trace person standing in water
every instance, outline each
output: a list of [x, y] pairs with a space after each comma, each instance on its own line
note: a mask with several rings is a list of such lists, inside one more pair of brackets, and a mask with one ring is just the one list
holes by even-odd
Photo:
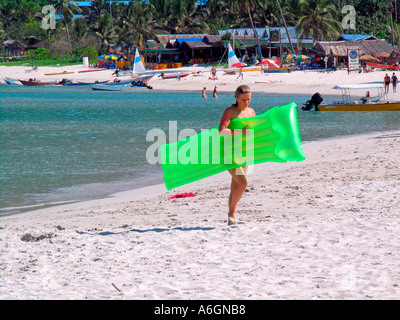
[[217, 85], [215, 85], [213, 92], [213, 96], [214, 98], [218, 98], [218, 94], [217, 96], [218, 92], [217, 89]]
[[203, 98], [207, 98], [206, 91], [206, 87], [203, 87], [202, 92], [202, 96]]
[[[228, 127], [232, 119], [238, 118], [238, 119], [256, 116], [254, 109], [250, 108], [251, 96], [251, 90], [249, 86], [245, 85], [240, 85], [235, 92], [236, 103], [225, 109], [219, 124], [219, 134], [225, 136], [231, 136], [235, 134], [239, 134], [248, 135], [247, 125], [241, 130], [230, 130]], [[228, 171], [232, 177], [228, 207], [229, 205], [228, 214], [228, 225], [237, 225], [236, 216], [236, 212], [240, 198], [241, 198], [246, 188], [248, 183], [246, 175], [247, 173], [247, 166], [239, 167]]]

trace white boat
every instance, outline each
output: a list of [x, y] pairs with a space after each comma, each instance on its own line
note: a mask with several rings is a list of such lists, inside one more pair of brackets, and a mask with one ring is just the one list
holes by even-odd
[[135, 82], [146, 82], [150, 80], [155, 75], [144, 75], [140, 76], [137, 76], [128, 80], [122, 80], [116, 79], [112, 82], [107, 83], [104, 85], [111, 86], [129, 86]]
[[120, 85], [119, 86], [115, 85], [114, 85], [96, 84], [92, 86], [92, 90], [97, 91], [122, 91], [124, 86]]
[[23, 85], [19, 80], [15, 79], [7, 78], [8, 77], [4, 78], [4, 81], [9, 85], [17, 85], [21, 86]]
[[117, 84], [97, 84], [92, 86], [92, 90], [97, 91], [129, 91], [141, 89], [145, 88], [149, 89], [153, 89], [153, 87], [142, 81], [132, 81], [132, 84], [121, 85]]

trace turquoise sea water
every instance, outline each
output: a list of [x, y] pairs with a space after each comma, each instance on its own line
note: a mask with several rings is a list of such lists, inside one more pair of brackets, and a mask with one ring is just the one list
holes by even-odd
[[[19, 212], [52, 204], [101, 197], [115, 192], [163, 182], [161, 166], [147, 164], [146, 151], [153, 141], [146, 141], [147, 132], [154, 128], [162, 129], [168, 136], [169, 121], [177, 121], [178, 131], [188, 128], [200, 131], [217, 125], [224, 109], [234, 102], [233, 93], [220, 93], [218, 99], [202, 99], [200, 91], [186, 92], [169, 92], [141, 89], [134, 92], [95, 92], [89, 87], [16, 87], [1, 85], [0, 93], [0, 215]], [[254, 93], [251, 105], [259, 114], [274, 106], [282, 105], [293, 101], [299, 104], [299, 121], [303, 142], [339, 136], [378, 131], [394, 130], [399, 128], [400, 113], [381, 112], [369, 113], [302, 112], [300, 108], [310, 96], [292, 95], [268, 95]], [[329, 101], [333, 97], [323, 97]]]

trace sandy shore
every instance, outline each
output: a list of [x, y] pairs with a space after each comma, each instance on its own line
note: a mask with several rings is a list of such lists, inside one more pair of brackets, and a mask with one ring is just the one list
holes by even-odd
[[[227, 200], [229, 189], [229, 177], [226, 172], [167, 192], [163, 185], [134, 190], [96, 201], [83, 202], [0, 218], [0, 299], [398, 299], [400, 295], [399, 261], [400, 257], [399, 218], [400, 196], [400, 168], [398, 147], [400, 142], [400, 131], [355, 136], [304, 144], [306, 161], [282, 164], [270, 163], [258, 165], [249, 177], [249, 186], [239, 205], [238, 218], [242, 223], [234, 227], [226, 227]], [[169, 200], [170, 196], [184, 192], [192, 192], [198, 196]]]
[[[400, 135], [400, 131], [355, 136], [304, 144], [306, 160], [299, 163], [257, 165], [249, 178], [250, 184], [239, 206], [238, 218], [242, 222], [236, 227], [226, 227], [227, 202], [230, 177], [225, 173], [169, 191], [161, 185], [124, 192], [104, 199], [70, 204], [0, 218], [0, 299], [396, 299], [400, 298], [399, 249], [400, 166], [398, 149]], [[234, 91], [239, 84], [250, 84], [254, 92], [312, 94], [318, 91], [323, 95], [341, 94], [331, 88], [338, 84], [350, 84], [382, 81], [385, 72], [358, 74], [339, 71], [334, 73], [298, 72], [287, 74], [262, 74], [258, 71], [246, 72], [242, 81], [218, 71], [218, 80], [208, 80], [210, 68], [192, 67], [189, 72], [202, 71], [202, 76], [191, 75], [181, 80], [153, 78], [149, 83], [157, 90], [201, 90], [204, 85], [209, 92], [217, 85], [219, 91]], [[82, 66], [54, 68], [41, 67], [32, 73], [28, 67], [0, 67], [0, 81], [5, 77], [20, 79], [37, 78], [44, 81], [66, 78], [78, 81], [110, 80], [115, 78], [110, 70], [90, 73], [78, 73]], [[192, 191], [197, 197], [168, 200], [172, 195]], [[75, 71], [69, 75], [44, 76], [46, 72]], [[399, 93], [391, 93], [389, 99], [400, 100]]]
[[[386, 72], [382, 71], [361, 74], [352, 72], [349, 75], [348, 72], [343, 70], [329, 73], [312, 71], [297, 71], [289, 73], [275, 73], [265, 74], [260, 71], [250, 71], [244, 72], [243, 80], [237, 79], [237, 75], [226, 75], [223, 68], [217, 69], [217, 74], [218, 80], [209, 80], [211, 67], [190, 67], [185, 68], [165, 70], [168, 72], [189, 72], [190, 75], [180, 80], [174, 79], [162, 79], [156, 75], [148, 82], [156, 90], [196, 90], [201, 91], [203, 87], [206, 87], [210, 97], [215, 85], [217, 85], [219, 92], [234, 92], [238, 85], [243, 84], [249, 84], [254, 92], [274, 93], [283, 94], [305, 94], [310, 96], [316, 92], [320, 92], [323, 95], [341, 95], [340, 91], [331, 88], [339, 84], [354, 84], [376, 82], [383, 82]], [[27, 80], [30, 78], [36, 78], [42, 81], [50, 81], [61, 80], [65, 78], [75, 81], [84, 81], [89, 82], [110, 80], [114, 80], [116, 76], [112, 74], [115, 70], [109, 70], [85, 73], [79, 73], [79, 71], [89, 70], [81, 65], [76, 66], [56, 67], [40, 67], [34, 71], [28, 67], [8, 67], [0, 66], [0, 83], [4, 83], [4, 78], [9, 77], [15, 79]], [[400, 100], [400, 91], [393, 93], [392, 88], [388, 97], [391, 100]], [[44, 75], [48, 73], [65, 72], [75, 72], [71, 74], [53, 75]], [[365, 89], [359, 92], [355, 91], [354, 94], [361, 96], [365, 94]], [[123, 80], [131, 78], [128, 76], [122, 76], [117, 78]], [[199, 76], [195, 75], [198, 71], [202, 71]]]

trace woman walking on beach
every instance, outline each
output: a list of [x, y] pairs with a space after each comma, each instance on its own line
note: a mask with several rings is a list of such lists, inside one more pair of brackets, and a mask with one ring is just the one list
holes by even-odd
[[395, 73], [393, 73], [392, 78], [393, 92], [396, 92], [397, 85], [398, 79]]
[[[227, 108], [224, 112], [220, 121], [219, 129], [220, 135], [227, 136], [231, 136], [238, 133], [237, 130], [232, 130], [228, 128], [231, 120], [237, 118], [244, 118], [251, 117], [256, 115], [255, 111], [249, 107], [251, 100], [251, 90], [249, 86], [245, 85], [240, 85], [235, 92], [236, 103]], [[247, 166], [229, 170], [228, 170], [231, 176], [232, 176], [231, 187], [229, 198], [228, 225], [233, 225], [237, 224], [236, 217], [236, 212], [238, 203], [244, 192], [247, 186], [248, 181], [246, 176], [247, 172]], [[241, 134], [247, 135], [247, 126], [238, 132]]]

